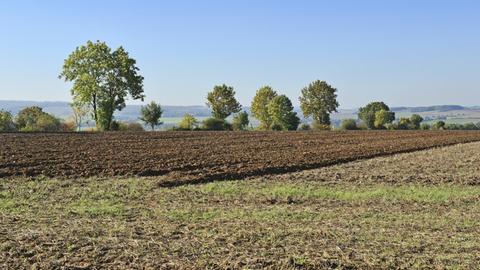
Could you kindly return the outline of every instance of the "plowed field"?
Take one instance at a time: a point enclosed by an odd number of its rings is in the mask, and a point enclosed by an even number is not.
[[[367,132],[360,132],[168,132],[146,133],[77,133],[55,134],[0,134],[0,177],[31,176],[41,176],[65,178],[87,177],[134,176],[164,176],[167,185],[209,181],[213,179],[227,179],[276,173],[289,172],[320,167],[359,159],[467,142],[480,141],[480,132],[435,132],[425,131]]]

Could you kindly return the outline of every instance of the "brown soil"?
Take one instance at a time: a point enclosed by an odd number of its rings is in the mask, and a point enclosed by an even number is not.
[[[231,179],[311,169],[354,160],[474,141],[480,141],[480,132],[432,132],[426,131],[366,132],[361,132],[169,132],[147,133],[77,133],[55,134],[0,134],[0,177],[25,176],[29,177],[42,176],[63,178],[127,176],[165,176],[165,185],[205,182],[215,179]]]

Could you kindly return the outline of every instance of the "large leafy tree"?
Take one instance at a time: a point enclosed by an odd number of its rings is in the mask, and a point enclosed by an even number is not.
[[[390,108],[383,102],[372,102],[365,106],[366,107],[361,107],[359,110],[358,117],[366,124],[369,129],[375,129],[375,127],[376,113],[382,110],[387,111],[385,112],[390,112]]]
[[[293,109],[294,109],[291,100],[287,96],[283,95],[279,95],[271,100],[267,106],[268,112],[272,118],[272,129],[279,130],[296,130],[300,122],[300,120],[297,116]]]
[[[141,107],[141,115],[140,120],[142,120],[145,124],[150,126],[152,130],[153,132],[156,126],[163,124],[160,120],[160,119],[163,113],[161,106],[153,101],[151,103]]]
[[[277,92],[273,90],[270,86],[264,86],[257,91],[255,96],[251,104],[251,112],[254,117],[260,121],[260,129],[269,130],[272,122],[271,116],[269,113],[267,107],[271,100],[277,96],[278,96]]]
[[[88,41],[87,44],[76,48],[68,57],[64,62],[63,70],[59,77],[73,82],[73,87],[71,90],[74,102],[88,104],[92,109],[93,118],[96,122],[97,128],[104,130],[110,130],[113,120],[113,115],[116,110],[122,110],[125,106],[125,100],[129,94],[134,99],[140,99],[143,101],[144,96],[143,83],[144,78],[138,74],[139,70],[134,59],[130,58],[128,53],[122,46],[113,51],[105,42],[94,42]]]
[[[324,125],[330,125],[330,112],[336,112],[339,105],[337,98],[337,89],[333,87],[324,81],[316,80],[301,90],[302,95],[299,99],[302,111],[305,117],[312,117],[317,124]]]
[[[233,113],[240,112],[241,106],[239,102],[235,98],[235,92],[232,86],[223,85],[219,85],[214,87],[213,91],[209,92],[207,96],[207,107],[211,108],[213,117],[219,119],[225,119]]]

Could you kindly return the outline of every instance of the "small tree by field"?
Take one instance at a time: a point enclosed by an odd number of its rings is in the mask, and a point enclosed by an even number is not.
[[[420,129],[421,124],[423,121],[424,120],[421,116],[417,114],[413,114],[410,118],[410,121],[413,129]]]
[[[226,120],[213,117],[211,117],[204,120],[201,127],[203,130],[214,131],[232,130],[232,127]]]
[[[395,114],[392,112],[383,109],[381,110],[376,112],[375,115],[374,127],[377,129],[384,129],[386,125],[392,123],[395,119]]]
[[[355,119],[343,119],[340,125],[340,129],[345,130],[357,130],[358,128],[357,124]]]
[[[337,98],[337,89],[333,87],[324,81],[317,80],[311,83],[306,87],[301,90],[302,96],[299,98],[301,110],[306,118],[311,116],[317,125],[329,126],[331,124],[330,119],[330,113],[336,112],[339,105]]]
[[[0,132],[9,132],[16,131],[16,126],[14,122],[12,114],[9,112],[8,111],[0,110]]]
[[[237,114],[233,117],[232,126],[234,130],[238,130],[243,131],[241,130],[246,130],[249,124],[249,120],[248,113],[244,111]]]
[[[398,123],[397,125],[397,129],[404,130],[412,129],[412,123],[410,119],[411,118],[400,118]]]
[[[438,121],[434,123],[432,127],[433,129],[438,130],[443,130],[445,127],[446,123],[443,121]]]
[[[390,109],[385,103],[381,102],[372,102],[365,106],[366,107],[361,107],[359,110],[358,116],[366,125],[369,129],[375,129],[375,125],[376,115],[377,112],[383,110],[389,112],[390,112]]]
[[[297,116],[296,112],[293,111],[293,106],[290,99],[286,95],[281,95],[274,98],[270,102],[267,107],[268,111],[272,118],[272,129],[277,130],[296,130],[299,124],[300,124],[300,120]]]
[[[130,58],[128,53],[121,46],[114,51],[103,42],[98,41],[94,43],[88,40],[87,44],[76,48],[68,57],[65,61],[63,66],[63,70],[59,77],[74,83],[71,92],[75,102],[87,104],[91,107],[93,116],[98,129],[103,130],[110,130],[113,119],[114,111],[121,110],[125,107],[125,100],[129,94],[134,99],[139,99],[143,100],[144,96],[143,83],[143,77],[138,74],[139,70],[134,59]]]
[[[430,130],[431,129],[431,125],[427,124],[428,123],[423,123],[422,125],[421,123],[420,129],[423,130]]]
[[[212,111],[212,116],[215,118],[224,120],[225,119],[232,114],[240,112],[241,108],[240,103],[236,100],[235,96],[235,92],[233,88],[224,84],[220,85],[214,87],[213,91],[209,92],[207,96],[207,105]]]
[[[257,91],[255,96],[251,104],[251,112],[254,117],[259,120],[260,124],[259,129],[266,130],[270,129],[272,122],[272,118],[268,111],[267,107],[271,100],[277,96],[278,96],[277,92],[273,90],[270,86],[264,86]]]
[[[141,115],[140,120],[144,122],[145,124],[150,126],[152,131],[154,131],[156,126],[163,124],[160,120],[161,117],[163,113],[161,106],[153,101],[145,106],[141,106]]]
[[[77,131],[81,131],[81,128],[84,123],[88,124],[88,116],[90,112],[90,108],[84,103],[76,102],[70,103],[70,105],[72,111],[73,121],[75,125],[75,127]]]
[[[187,113],[184,116],[180,122],[179,125],[179,129],[184,130],[193,130],[197,128],[199,123],[197,119],[192,115]]]

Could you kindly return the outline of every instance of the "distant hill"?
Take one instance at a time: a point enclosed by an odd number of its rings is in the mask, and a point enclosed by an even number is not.
[[[0,108],[9,111],[13,114],[17,114],[21,110],[26,107],[33,106],[38,106],[44,109],[44,111],[64,119],[68,118],[72,112],[68,102],[47,102],[25,101],[4,101],[0,100]],[[210,110],[205,106],[162,106],[164,112],[163,117],[173,118],[182,117],[185,113],[189,113],[197,117],[206,117],[210,116]],[[121,111],[116,113],[115,117],[120,120],[125,121],[136,121],[139,117],[141,105],[128,105]]]
[[[465,107],[458,105],[438,105],[436,106],[416,107],[392,107],[391,110],[395,112],[410,112],[414,113],[425,112],[433,111],[440,112],[444,112],[462,110],[468,110],[472,108]]]

